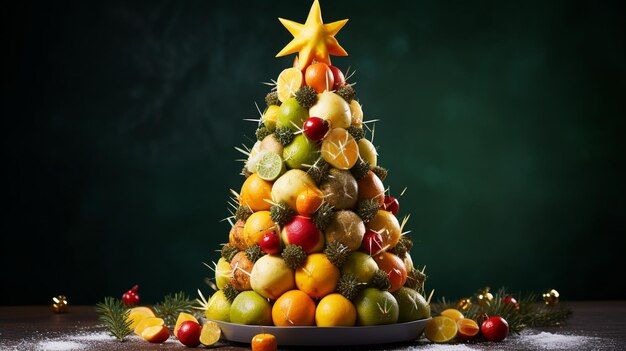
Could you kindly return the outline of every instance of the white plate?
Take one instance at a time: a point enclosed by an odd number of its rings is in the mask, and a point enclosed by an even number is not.
[[[223,338],[229,341],[245,343],[250,343],[255,334],[268,333],[275,335],[279,345],[352,345],[365,345],[391,343],[416,340],[422,333],[428,318],[410,322],[375,326],[345,327],[284,327],[268,326],[246,325],[215,321],[220,326]]]

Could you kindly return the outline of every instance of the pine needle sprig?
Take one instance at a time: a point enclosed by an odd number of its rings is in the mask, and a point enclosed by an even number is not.
[[[567,320],[573,312],[563,304],[549,305],[544,304],[539,294],[533,293],[522,294],[522,293],[513,294],[517,298],[519,305],[519,309],[513,304],[504,302],[503,298],[510,294],[504,288],[500,288],[497,292],[493,294],[493,300],[484,306],[478,303],[473,303],[465,309],[458,308],[457,303],[442,299],[437,303],[433,305],[434,316],[447,308],[455,308],[460,310],[466,318],[480,320],[484,315],[489,316],[500,316],[508,322],[510,332],[514,334],[518,334],[527,327],[545,327],[556,326]]]
[[[163,318],[166,325],[171,328],[175,326],[178,315],[182,312],[193,314],[194,301],[190,299],[188,295],[181,291],[174,294],[169,294],[164,297],[163,301],[154,306],[155,313],[158,317]]]
[[[120,341],[124,341],[125,338],[133,332],[130,326],[132,322],[128,319],[130,311],[120,299],[116,299],[112,297],[105,297],[104,302],[96,303],[96,311],[99,315],[99,319],[104,325],[106,329],[109,333]]]

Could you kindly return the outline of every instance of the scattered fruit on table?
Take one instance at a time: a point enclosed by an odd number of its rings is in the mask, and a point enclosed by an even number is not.
[[[202,331],[202,327],[200,325],[197,321],[190,320],[186,320],[179,325],[176,336],[181,343],[186,346],[191,347],[197,347],[200,343],[200,336]]]
[[[252,290],[248,290],[240,293],[235,298],[232,303],[230,311],[230,320],[232,323],[249,325],[272,325],[271,306],[267,299]]]
[[[144,319],[150,317],[156,317],[154,313],[150,308],[142,306],[138,306],[140,307],[135,307],[131,308],[127,320],[131,322],[130,327],[130,328],[134,330],[139,322]]]
[[[492,316],[483,322],[480,329],[483,336],[486,340],[491,341],[496,341],[496,342],[504,340],[507,336],[509,331],[509,326],[506,320],[499,316]]]
[[[464,316],[459,310],[451,308],[450,308],[441,312],[440,315],[443,316],[453,319],[455,321],[457,321],[464,318]]]
[[[134,306],[139,304],[140,302],[140,297],[138,293],[139,286],[138,285],[134,285],[133,287],[122,295],[122,300],[126,306]]]
[[[143,339],[149,342],[154,343],[162,343],[169,339],[170,335],[170,330],[166,326],[162,325],[153,325],[155,326],[150,326],[143,329],[140,335]]]
[[[134,333],[137,335],[141,336],[144,329],[154,326],[162,326],[165,324],[163,319],[162,318],[154,317],[146,317],[138,322],[134,329]]]
[[[357,325],[367,326],[398,323],[399,309],[398,303],[391,293],[374,288],[368,287],[361,292],[354,301],[357,312]]]
[[[303,132],[306,137],[313,141],[321,141],[329,131],[329,125],[327,121],[321,118],[317,117],[309,117],[305,122],[303,126]]]
[[[462,318],[457,321],[458,332],[457,337],[464,341],[473,339],[479,334],[480,328],[477,323],[473,320],[468,318]]]
[[[211,346],[218,342],[221,336],[221,330],[218,324],[211,321],[207,321],[202,327],[200,337],[200,344],[207,346]]]
[[[265,333],[255,335],[251,341],[251,345],[252,351],[276,351],[278,346],[276,337],[274,335]]]
[[[192,315],[188,313],[182,312],[178,315],[174,330],[174,334],[177,338],[178,336],[178,331],[183,322],[190,321],[194,321],[192,322],[198,323],[198,320]]]
[[[302,86],[303,82],[303,77],[302,73],[299,69],[293,68],[287,68],[282,71],[279,75],[276,82],[276,90],[279,100],[284,103],[287,100],[294,95],[297,90]]]
[[[349,299],[338,293],[334,293],[327,295],[320,300],[315,311],[315,317],[316,325],[320,327],[349,326],[354,326],[356,323],[356,309],[353,303]]]
[[[445,343],[454,340],[457,335],[458,331],[457,323],[452,319],[448,317],[442,316],[436,316],[431,319],[427,322],[424,330],[424,334],[428,340],[437,343]]]
[[[333,90],[334,84],[334,77],[333,72],[329,66],[325,63],[319,62],[320,63],[315,63],[308,66],[305,71],[305,84],[313,88],[317,93],[321,93],[325,91],[329,91]]]

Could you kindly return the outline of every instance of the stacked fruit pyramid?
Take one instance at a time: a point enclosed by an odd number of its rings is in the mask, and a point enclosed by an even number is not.
[[[399,201],[386,193],[383,181],[388,171],[379,166],[376,149],[367,136],[373,134],[364,120],[361,106],[355,98],[355,91],[340,69],[331,65],[329,55],[344,56],[348,55],[334,37],[348,20],[323,24],[319,3],[315,0],[305,24],[279,19],[295,38],[277,56],[299,53],[292,67],[284,69],[275,81],[274,87],[266,97],[267,106],[256,131],[257,140],[252,148],[239,150],[248,155],[242,173],[246,178],[239,192],[233,191],[233,207],[229,240],[221,249],[221,257],[215,265],[215,280],[218,290],[204,305],[206,318],[213,320],[242,324],[286,326],[347,326],[401,323],[430,317],[430,309],[423,296],[424,272],[415,268],[410,255],[412,240],[402,231],[408,217],[398,221]]]

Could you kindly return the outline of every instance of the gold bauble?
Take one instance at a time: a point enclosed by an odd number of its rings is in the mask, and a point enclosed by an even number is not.
[[[560,295],[557,290],[553,289],[551,289],[551,290],[543,294],[543,299],[546,305],[554,305],[559,303],[559,297]]]
[[[490,291],[490,287],[486,287],[478,292],[476,295],[476,300],[478,304],[482,306],[486,306],[491,304],[493,300],[493,295],[488,291]]]
[[[52,303],[51,305],[53,312],[58,313],[63,313],[67,311],[68,306],[68,302],[66,296],[62,295],[57,296],[52,298]]]
[[[469,309],[472,304],[471,299],[469,298],[464,298],[458,301],[457,308],[462,311]]]

